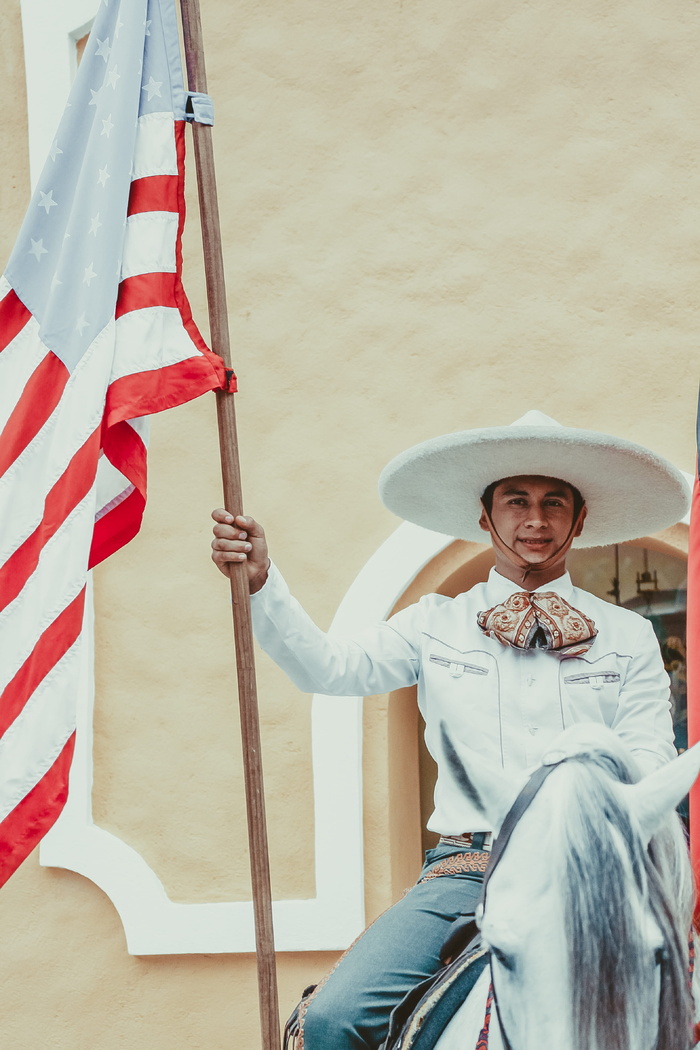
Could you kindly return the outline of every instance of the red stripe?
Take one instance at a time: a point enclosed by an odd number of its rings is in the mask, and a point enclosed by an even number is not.
[[[43,633],[30,654],[0,695],[0,737],[4,734],[21,712],[25,704],[46,676],[72,646],[80,634],[82,628],[85,592],[85,586],[74,600],[63,610]]]
[[[172,365],[150,371],[135,373],[116,380],[108,387],[104,418],[106,428],[120,421],[154,413],[182,404],[210,390],[225,386],[225,377],[222,360],[216,355],[208,351]]]
[[[185,161],[185,121],[175,121],[175,136],[178,170],[178,199],[179,222],[176,243],[176,269],[178,280],[176,287],[176,294],[181,318],[185,328],[196,347],[203,352],[211,353],[192,317],[191,308],[181,281],[182,271],[182,236],[186,213],[184,183]],[[236,378],[233,372],[227,380],[223,361],[215,354],[216,366],[219,377],[219,386],[232,392],[237,390]]]
[[[152,211],[159,211],[178,212],[178,175],[160,175],[141,178],[134,181],[131,186],[128,207],[128,215]]]
[[[108,459],[117,469],[127,477],[129,481],[145,495],[146,487],[147,455],[146,447],[138,433],[127,421],[122,421],[103,431],[103,450]]]
[[[75,745],[75,732],[67,741],[58,757],[44,776],[0,824],[0,886],[4,885],[59,817],[67,797],[69,772]]]
[[[165,273],[157,272],[142,274],[123,279],[120,284],[115,314],[116,319],[129,312],[140,309],[159,306],[177,308],[176,285],[179,279],[175,273]]]
[[[134,491],[113,509],[104,514],[95,524],[89,560],[89,569],[98,564],[132,539],[139,530],[146,501],[147,473],[147,450],[137,432],[124,420],[106,429],[103,436],[103,449],[108,459],[135,487]]]
[[[42,428],[51,415],[59,401],[69,377],[69,373],[65,366],[50,350],[30,377],[0,436],[0,475],[1,477]]]
[[[19,299],[14,291],[11,289],[0,302],[0,351],[4,350],[23,328],[32,316],[30,312]]]
[[[99,448],[100,429],[98,427],[73,457],[63,474],[53,486],[45,500],[42,520],[35,530],[13,553],[0,568],[0,612],[16,598],[36,568],[42,551],[46,543],[54,536],[69,514],[89,492],[95,478]]]
[[[88,567],[92,568],[118,550],[136,536],[140,528],[146,501],[141,491],[135,488],[130,495],[96,522],[94,532]]]
[[[688,549],[687,616],[687,701],[688,741],[689,747],[700,740],[700,486],[696,477],[693,494]],[[696,885],[700,888],[700,778],[690,790],[690,850]],[[696,926],[700,929],[700,896],[697,897],[695,918]]]

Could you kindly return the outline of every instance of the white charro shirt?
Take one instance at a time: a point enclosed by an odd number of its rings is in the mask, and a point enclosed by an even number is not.
[[[542,650],[518,650],[485,636],[476,623],[477,614],[522,589],[492,569],[487,581],[454,598],[430,594],[394,616],[348,637],[321,632],[293,597],[274,565],[264,586],[252,598],[253,624],[258,643],[302,691],[334,695],[374,695],[418,683],[418,703],[426,725],[425,742],[438,767],[434,810],[427,828],[445,835],[489,829],[482,815],[467,798],[444,756],[440,726],[443,722],[448,736],[518,779],[535,764],[564,728],[579,722],[603,723],[619,733],[645,773],[675,756],[669,697],[669,682],[651,624],[638,614],[618,607],[574,586],[568,573],[538,589],[555,592],[594,621],[599,634],[585,656],[564,658]]]

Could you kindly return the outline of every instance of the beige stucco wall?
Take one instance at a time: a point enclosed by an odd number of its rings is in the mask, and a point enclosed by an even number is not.
[[[296,594],[324,627],[357,572],[397,524],[375,497],[375,477],[389,457],[411,443],[450,429],[506,423],[534,406],[572,425],[604,429],[648,444],[686,470],[692,469],[698,332],[699,135],[695,101],[700,93],[700,11],[676,0],[580,5],[569,0],[482,4],[469,0],[410,0],[373,6],[359,0],[270,0],[265,4],[202,0],[210,88],[218,111],[215,133],[234,354],[241,387],[238,406],[246,508],[266,523],[273,552]],[[153,421],[150,502],[141,536],[96,573],[96,819],[140,850],[178,901],[246,899],[249,883],[227,588],[208,561],[209,510],[220,502],[213,401],[208,397]],[[75,874],[39,868],[34,855],[0,894],[4,1037],[15,1050],[242,1048],[258,1047],[254,961],[250,956],[129,958],[116,912],[99,890]],[[366,908],[370,919],[400,893],[419,861],[417,773],[410,731],[394,697],[365,705]],[[259,671],[274,893],[281,898],[313,892],[309,704],[263,659]],[[0,12],[0,57],[14,99],[0,160],[1,252],[6,259],[21,219],[28,187],[19,0],[7,0]],[[280,957],[280,998],[286,1015],[299,991],[331,965],[333,953],[297,953]],[[192,222],[186,241],[187,283],[196,316],[206,324],[197,230]],[[402,734],[402,748],[389,749],[392,732]]]

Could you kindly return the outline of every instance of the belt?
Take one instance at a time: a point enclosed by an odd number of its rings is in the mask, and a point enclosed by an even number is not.
[[[460,835],[440,836],[439,845],[446,845],[488,851],[492,849],[493,836],[491,832],[480,832],[474,833],[471,832]]]

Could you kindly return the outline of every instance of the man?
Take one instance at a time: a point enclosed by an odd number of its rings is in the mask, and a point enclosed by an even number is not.
[[[619,542],[652,533],[683,518],[687,508],[688,488],[680,472],[645,448],[602,434],[562,427],[539,413],[530,413],[512,426],[460,432],[422,443],[397,457],[382,473],[379,490],[386,505],[404,518],[449,535],[472,540],[488,533],[495,552],[495,566],[486,582],[453,599],[434,594],[351,638],[330,637],[317,628],[291,596],[268,556],[263,528],[254,520],[216,511],[212,559],[226,575],[234,562],[246,562],[257,640],[302,690],[337,695],[372,695],[418,682],[418,702],[426,724],[426,745],[438,764],[435,809],[427,826],[441,835],[439,847],[429,852],[417,885],[363,934],[299,1011],[303,1050],[376,1050],[385,1036],[391,1011],[412,986],[439,968],[441,948],[453,924],[475,910],[491,843],[491,828],[464,790],[444,755],[441,731],[466,743],[478,757],[521,779],[565,727],[576,722],[599,722],[615,728],[646,772],[675,755],[667,678],[651,625],[642,618],[574,587],[566,570],[566,556],[575,540],[592,546]]]

